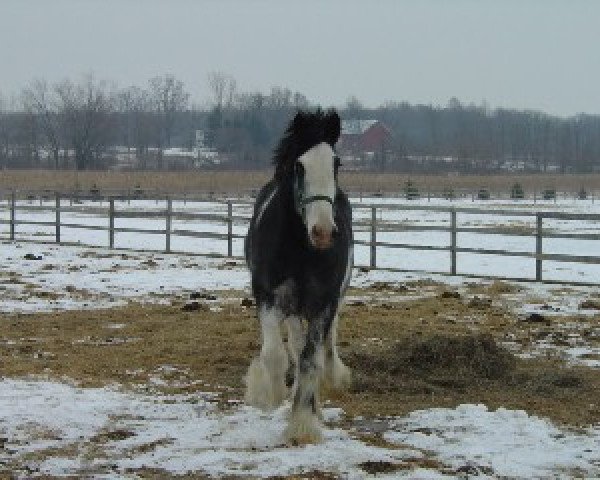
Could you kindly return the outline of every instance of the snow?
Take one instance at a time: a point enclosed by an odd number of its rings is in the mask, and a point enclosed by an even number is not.
[[[435,452],[438,459],[457,468],[468,463],[485,475],[489,468],[496,476],[514,478],[571,478],[575,472],[584,473],[585,477],[600,475],[600,429],[586,429],[579,433],[560,429],[544,419],[529,415],[524,411],[517,411],[500,408],[492,412],[484,405],[461,405],[454,409],[436,408],[412,412],[408,417],[396,420],[391,431],[386,432],[384,436],[389,441]]]
[[[370,446],[350,437],[348,433],[339,428],[325,428],[324,444],[301,447],[288,447],[283,444],[282,437],[288,407],[283,407],[268,416],[251,407],[239,406],[229,413],[220,412],[200,394],[181,396],[152,396],[120,391],[115,388],[80,389],[69,385],[46,381],[4,379],[0,384],[0,434],[7,438],[4,449],[0,451],[0,463],[22,457],[29,453],[76,445],[76,454],[55,454],[44,459],[25,461],[30,468],[49,475],[66,475],[92,468],[99,471],[106,467],[121,473],[130,468],[161,468],[174,473],[203,472],[212,475],[282,475],[313,470],[334,471],[356,479],[364,478],[364,473],[357,465],[368,460],[398,463],[410,455],[420,455],[420,451],[392,450]],[[125,438],[111,440],[96,446],[99,450],[92,460],[85,457],[85,452],[93,438],[108,432],[126,432]],[[339,416],[339,409],[325,409],[324,417],[334,423]]]
[[[73,475],[86,470],[110,472],[116,476],[128,469],[162,468],[173,473],[200,472],[211,475],[285,475],[317,470],[339,473],[348,479],[359,479],[367,476],[358,464],[366,461],[399,464],[410,458],[423,458],[428,454],[457,472],[466,467],[482,473],[481,478],[504,476],[511,478],[570,478],[573,471],[588,478],[600,474],[600,428],[590,428],[577,432],[562,429],[539,417],[501,408],[493,412],[483,405],[461,405],[454,409],[435,408],[413,412],[405,417],[388,418],[385,439],[403,447],[399,449],[369,446],[336,425],[341,415],[340,409],[326,408],[323,413],[327,422],[323,444],[289,448],[281,442],[288,405],[268,415],[250,407],[238,406],[223,414],[210,401],[210,395],[153,396],[120,391],[115,387],[81,389],[67,384],[38,380],[3,379],[0,383],[0,435],[6,439],[0,454],[0,463],[22,458],[29,470],[49,475]],[[401,470],[388,478],[457,478],[429,469],[422,468],[417,470]],[[85,456],[92,443],[96,449],[94,457]],[[118,437],[110,437],[111,432],[121,433]]]
[[[245,289],[250,281],[247,271],[239,261],[225,266],[223,259],[186,255],[168,255],[149,252],[127,253],[102,249],[94,249],[62,245],[36,245],[19,243],[1,242],[0,247],[0,312],[30,312],[42,310],[56,310],[93,307],[98,308],[121,305],[130,300],[159,300],[205,288],[216,290]],[[28,260],[24,257],[29,252],[41,260]],[[52,292],[51,296],[43,295],[38,292]]]

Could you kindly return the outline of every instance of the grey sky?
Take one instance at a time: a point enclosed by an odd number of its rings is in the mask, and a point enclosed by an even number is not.
[[[267,93],[271,86],[287,86],[324,105],[342,105],[351,94],[369,106],[377,106],[388,100],[445,105],[452,96],[479,104],[485,100],[492,107],[532,108],[555,114],[600,113],[600,1],[592,0],[363,0],[99,0],[0,0],[0,92],[11,95],[36,76],[55,81],[93,71],[97,78],[115,80],[119,86],[136,85],[145,86],[150,77],[169,72],[183,80],[196,103],[208,100],[207,72],[222,71],[235,77],[241,91],[260,90]]]

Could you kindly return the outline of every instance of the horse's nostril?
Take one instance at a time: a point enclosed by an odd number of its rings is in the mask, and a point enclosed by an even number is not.
[[[318,226],[314,226],[312,230],[312,233],[314,237],[320,238],[324,238],[328,236],[326,230],[322,227]]]
[[[321,226],[314,225],[311,231],[311,234],[313,241],[317,246],[322,248],[327,247],[331,244],[332,236],[332,231],[325,228]]]

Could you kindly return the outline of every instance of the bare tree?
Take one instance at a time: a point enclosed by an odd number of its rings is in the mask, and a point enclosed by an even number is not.
[[[364,110],[364,106],[357,97],[353,95],[347,99],[345,109],[350,119],[361,119]]]
[[[207,79],[212,99],[212,115],[211,126],[214,131],[222,127],[225,119],[224,109],[232,110],[237,96],[237,82],[232,76],[221,72],[210,72]]]
[[[271,92],[269,98],[269,107],[276,109],[285,109],[289,108],[292,104],[292,92],[288,88],[276,87],[271,87]]]
[[[296,109],[307,109],[310,105],[310,103],[305,95],[299,92],[295,92],[293,96],[293,104]]]
[[[8,117],[6,109],[6,103],[3,96],[0,91],[0,168],[5,167],[8,159],[8,152],[9,148],[8,141]]]
[[[100,161],[108,143],[112,126],[111,115],[114,109],[114,96],[110,93],[106,82],[96,81],[92,75],[87,75],[80,84],[75,84],[68,79],[60,83],[55,87],[59,102],[59,111],[62,117],[64,130],[66,138],[75,155],[75,165],[78,170],[89,168],[100,167]]]
[[[190,94],[185,89],[183,82],[177,79],[172,75],[157,76],[150,80],[150,85],[152,97],[156,111],[160,113],[162,117],[162,122],[163,132],[165,136],[166,146],[170,146],[176,114],[184,111],[188,108]]]
[[[221,72],[210,72],[207,77],[208,81],[209,88],[212,96],[213,106],[214,107],[220,110],[223,108],[224,101],[228,83],[229,76]]]
[[[119,92],[117,96],[117,109],[123,118],[124,122],[121,132],[124,136],[124,142],[130,152],[132,146],[136,151],[137,158],[142,160],[142,167],[146,166],[144,160],[153,136],[155,132],[152,100],[149,92],[136,86],[131,86]]]
[[[166,75],[155,77],[149,81],[150,87],[151,102],[154,110],[158,116],[157,146],[159,150],[159,168],[162,168],[162,151],[165,146],[169,147],[171,145],[173,130],[178,113],[185,111],[188,107],[190,94],[186,92],[183,82],[177,79],[172,75]]]
[[[59,160],[62,141],[61,136],[61,120],[58,111],[58,105],[59,101],[55,91],[50,90],[47,83],[44,79],[34,79],[28,87],[24,88],[21,95],[21,99],[25,112],[35,116],[46,141],[46,145],[49,149],[52,155],[54,167],[59,169]]]

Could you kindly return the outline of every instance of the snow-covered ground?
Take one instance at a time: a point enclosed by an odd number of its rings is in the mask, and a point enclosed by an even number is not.
[[[163,468],[175,473],[198,471],[213,475],[265,476],[294,474],[316,470],[335,472],[346,478],[367,478],[364,462],[420,465],[386,474],[378,474],[376,478],[465,478],[468,474],[480,478],[600,478],[600,425],[573,432],[521,411],[501,409],[493,411],[481,405],[462,405],[454,409],[431,409],[413,412],[406,417],[388,417],[383,435],[390,445],[375,447],[360,440],[355,431],[341,428],[339,421],[343,413],[334,408],[325,408],[327,423],[324,446],[284,447],[281,437],[286,407],[269,416],[236,403],[226,414],[209,402],[213,393],[167,396],[121,390],[119,386],[87,389],[46,379],[0,379],[0,473],[7,462],[22,459],[21,478],[39,475],[81,475],[97,471],[96,478],[123,478],[126,468]],[[191,253],[170,254],[49,244],[0,242],[0,311],[4,313],[107,307],[134,301],[164,301],[172,295],[201,290],[248,290],[248,274],[241,260],[197,256],[192,253],[226,253],[223,241],[173,239],[171,248]],[[539,284],[519,284],[520,290],[511,295],[514,310],[520,315],[536,311],[583,314],[579,302],[598,292],[597,288],[576,287],[559,294],[554,286]],[[423,274],[354,270],[353,287],[363,287],[378,282],[398,283],[425,278]],[[524,258],[500,257],[501,263],[480,263],[481,257],[472,256],[463,266],[470,264],[488,274],[510,272],[511,276],[525,276]],[[117,233],[117,246],[138,249],[163,249],[162,236]],[[447,222],[447,215],[408,211],[381,218],[385,221],[438,225]],[[63,240],[105,247],[108,241],[106,231],[63,229]],[[598,204],[578,203],[528,205],[520,202],[512,207],[599,213]],[[426,252],[393,251],[397,261],[412,260],[418,268],[435,269],[435,256],[425,261]],[[52,240],[52,227],[22,226],[18,237]],[[578,221],[573,224],[552,223],[552,229],[567,231],[575,228],[598,233],[600,223]],[[105,217],[63,213],[63,221],[106,225]],[[586,250],[557,243],[555,253],[597,254],[592,245]],[[461,290],[471,279],[426,275]],[[589,273],[577,265],[556,272],[583,281]],[[133,202],[117,208],[160,209],[160,205]],[[532,249],[532,243],[495,245],[499,248]],[[439,242],[434,236],[412,233],[414,241]],[[485,226],[496,217],[479,215],[470,221]],[[418,458],[434,458],[443,468],[418,464]],[[221,226],[204,223],[193,228],[224,232]],[[368,264],[368,251],[357,248],[358,263]],[[32,213],[30,219],[51,221],[52,213]],[[164,228],[159,220],[146,220],[143,228]],[[210,211],[225,213],[225,205],[214,203]],[[195,205],[174,205],[177,210],[194,211]],[[356,217],[369,218],[370,211],[357,209]],[[141,226],[136,221],[122,220],[120,226]],[[191,229],[191,223],[183,221],[173,228]],[[239,206],[234,213],[248,215],[248,207]],[[245,226],[241,221],[234,230],[243,235]],[[507,204],[489,202],[489,207],[506,208]],[[236,241],[234,253],[241,254],[241,241]],[[514,217],[520,227],[524,217]],[[383,263],[387,254],[377,252]],[[529,297],[543,300],[528,303]],[[405,238],[393,240],[409,243]]]
[[[333,472],[349,479],[363,479],[369,476],[361,466],[368,462],[410,465],[433,454],[442,468],[401,469],[391,474],[377,474],[377,478],[445,479],[474,477],[481,478],[596,478],[600,473],[600,429],[590,428],[576,432],[558,428],[546,420],[518,411],[502,409],[491,411],[482,405],[461,405],[454,409],[437,408],[413,412],[406,417],[390,418],[384,436],[391,447],[377,447],[365,444],[337,425],[342,412],[334,408],[323,409],[327,426],[323,444],[299,447],[288,447],[281,443],[287,405],[267,416],[250,407],[237,406],[227,413],[220,412],[201,394],[174,396],[152,396],[120,391],[116,388],[82,389],[65,384],[45,381],[3,379],[0,383],[0,433],[3,443],[0,449],[0,466],[16,456],[25,458],[23,471],[27,476],[47,474],[57,476],[99,472],[95,478],[121,478],[126,469],[159,468],[175,473],[200,472],[212,475],[234,475],[257,477],[294,474],[313,471]]]
[[[243,260],[178,253],[169,254],[146,251],[121,251],[104,248],[66,245],[25,243],[0,241],[0,312],[26,312],[84,308],[99,308],[122,305],[129,301],[158,301],[176,294],[180,295],[200,290],[239,290],[249,292],[249,276]],[[517,313],[543,312],[547,315],[558,314],[595,314],[596,310],[583,310],[579,308],[582,301],[599,292],[597,287],[574,286],[563,290],[552,284],[522,282],[514,295],[507,295]],[[351,285],[358,288],[367,287],[377,282],[401,283],[425,278],[459,288],[465,287],[474,280],[468,278],[383,270],[362,270],[355,267]],[[532,304],[531,299],[544,299]]]

